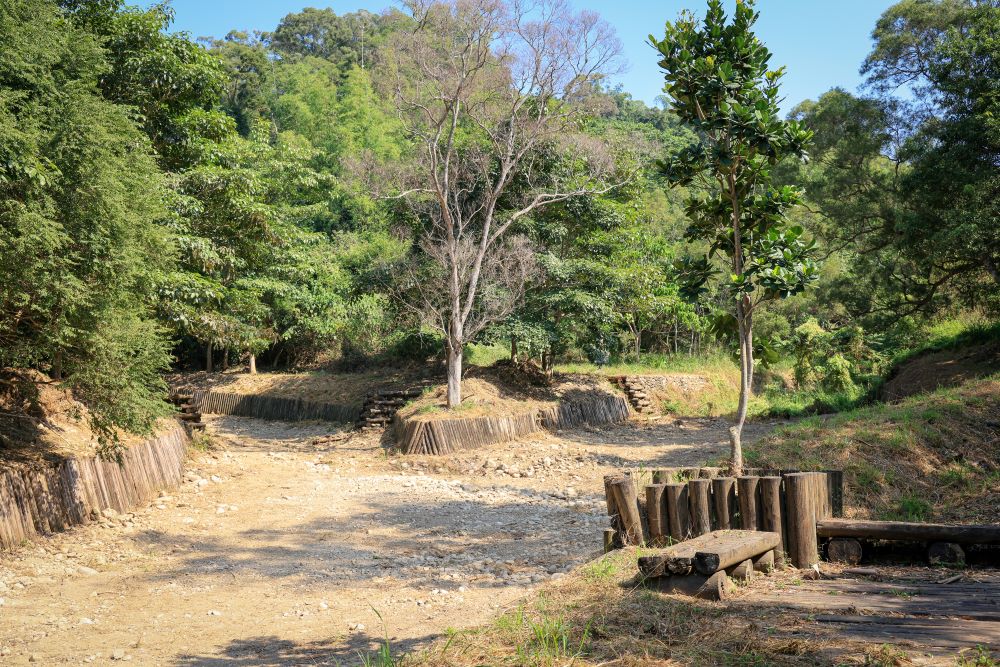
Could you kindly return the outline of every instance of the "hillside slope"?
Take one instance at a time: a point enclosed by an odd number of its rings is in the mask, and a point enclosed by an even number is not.
[[[747,458],[752,466],[812,469],[835,468],[844,470],[847,485],[845,504],[849,515],[883,519],[927,520],[993,523],[1000,514],[1000,372],[983,379],[973,380],[960,385],[910,397],[893,404],[879,404],[830,416],[810,418],[783,428],[748,448]]]

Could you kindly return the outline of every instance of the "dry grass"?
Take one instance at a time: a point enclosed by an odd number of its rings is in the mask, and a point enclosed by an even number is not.
[[[426,390],[422,396],[410,402],[397,413],[402,418],[426,418],[471,417],[504,414],[522,414],[542,407],[555,405],[559,401],[613,393],[618,391],[606,378],[597,376],[557,375],[553,378],[551,384],[544,386],[533,385],[519,377],[512,377],[508,372],[492,368],[478,369],[462,381],[462,404],[456,409],[449,411],[446,406],[446,386],[438,385]]]
[[[846,504],[854,515],[885,519],[953,521],[966,523],[994,522],[1000,511],[1000,379],[996,374],[990,378],[973,381],[957,387],[914,396],[896,404],[880,404],[827,417],[813,417],[783,428],[747,449],[747,460],[753,466],[812,469],[837,468],[845,470],[847,493]]]
[[[762,665],[907,664],[868,660],[871,650],[860,646],[837,646],[832,642],[806,641],[780,633],[808,622],[805,617],[772,607],[740,603],[739,597],[752,595],[750,590],[739,591],[734,602],[725,604],[696,600],[686,596],[667,595],[638,586],[634,580],[638,550],[628,549],[613,553],[580,568],[566,578],[543,589],[538,596],[506,612],[489,626],[455,634],[418,654],[409,655],[397,664],[428,667],[516,666],[520,667],[597,666],[646,667],[669,665]],[[790,572],[771,575],[779,585],[793,585],[796,574]]]
[[[360,404],[368,393],[379,390],[397,388],[421,381],[427,374],[421,370],[405,369],[393,370],[381,368],[375,370],[356,373],[332,373],[324,371],[317,371],[290,373],[262,373],[254,374],[232,371],[210,373],[200,372],[172,375],[167,378],[171,386],[182,391],[211,390],[244,394],[261,394],[278,397],[297,398],[321,403]]]

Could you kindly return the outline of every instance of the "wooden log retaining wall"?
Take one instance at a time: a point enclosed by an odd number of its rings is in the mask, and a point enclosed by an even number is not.
[[[196,391],[193,396],[194,403],[201,412],[241,416],[263,419],[290,421],[318,420],[342,423],[354,423],[359,419],[361,412],[361,405],[322,403],[291,398],[262,395],[255,395],[210,391]]]
[[[95,456],[63,459],[53,464],[38,466],[14,465],[0,470],[0,549],[10,549],[28,540],[88,522],[107,507],[122,513],[155,497],[160,490],[174,487],[181,482],[186,448],[189,438],[187,430],[179,425],[165,433],[128,448],[123,455],[121,463],[102,460]]]
[[[817,523],[835,516],[842,516],[843,477],[840,471],[810,472],[747,469],[745,475],[737,479],[720,477],[718,467],[634,471],[605,477],[608,512],[616,532],[614,546],[646,543],[656,546],[687,540],[711,530],[736,529],[774,532],[781,536],[782,548],[796,567],[808,567],[818,562]],[[656,499],[660,506],[648,507],[649,499]]]
[[[629,418],[629,406],[624,397],[609,394],[606,396],[583,400],[568,401],[555,406],[513,415],[488,416],[450,419],[421,419],[397,420],[396,427],[397,438],[401,451],[407,454],[428,454],[441,455],[502,442],[508,442],[533,434],[543,429],[558,429],[621,422]]]

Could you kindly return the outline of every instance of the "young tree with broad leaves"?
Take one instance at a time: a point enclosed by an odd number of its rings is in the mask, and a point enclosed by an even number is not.
[[[534,258],[525,238],[509,234],[516,224],[548,204],[587,194],[611,191],[618,183],[615,159],[604,142],[581,132],[581,120],[587,115],[587,101],[597,82],[618,64],[621,46],[609,25],[592,12],[574,13],[563,0],[408,0],[416,29],[399,34],[383,49],[384,69],[379,79],[388,86],[406,130],[416,148],[411,170],[403,175],[401,190],[422,222],[419,244],[427,263],[414,282],[415,301],[428,319],[445,334],[448,364],[448,407],[460,404],[463,346],[487,325],[507,317],[520,298]]]
[[[709,0],[706,16],[700,24],[690,13],[667,25],[663,40],[649,39],[659,52],[666,82],[664,90],[670,96],[675,113],[698,133],[699,143],[680,152],[662,165],[666,177],[674,185],[695,185],[687,210],[691,224],[686,233],[688,240],[709,244],[706,256],[678,263],[688,296],[701,293],[710,279],[723,268],[723,289],[731,295],[737,323],[741,381],[736,423],[730,428],[731,474],[740,475],[743,463],[741,436],[753,387],[753,314],[763,301],[799,293],[817,278],[817,268],[810,256],[814,245],[804,239],[802,228],[787,226],[785,213],[799,202],[800,192],[792,186],[773,187],[771,170],[785,158],[803,158],[812,133],[796,122],[781,120],[779,84],[785,68],[770,70],[771,53],[752,31],[758,16],[752,0],[738,0],[732,21],[728,20],[720,0]]]

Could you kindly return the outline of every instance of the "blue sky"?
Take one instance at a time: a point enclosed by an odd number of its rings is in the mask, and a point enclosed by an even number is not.
[[[757,29],[760,36],[774,53],[773,64],[789,67],[783,88],[786,111],[805,98],[815,98],[835,85],[855,91],[861,80],[857,70],[871,47],[870,34],[879,15],[892,4],[893,0],[840,0],[834,3],[815,0],[757,0],[761,16]],[[656,65],[656,53],[645,43],[648,34],[662,35],[665,21],[674,19],[682,9],[704,10],[705,0],[623,0],[616,2],[605,0],[571,0],[575,6],[599,12],[615,27],[623,43],[629,69],[620,78],[623,88],[651,105],[662,90],[662,78]],[[208,36],[222,37],[231,29],[272,31],[284,15],[307,6],[330,7],[339,14],[361,9],[376,12],[393,5],[392,0],[342,0],[305,2],[297,0],[172,0],[177,19],[173,29],[188,31],[195,37]]]

